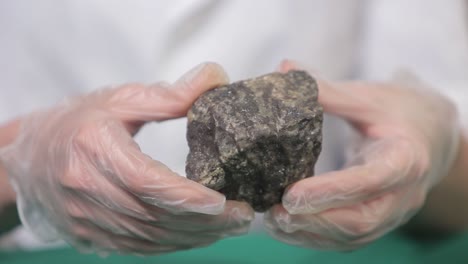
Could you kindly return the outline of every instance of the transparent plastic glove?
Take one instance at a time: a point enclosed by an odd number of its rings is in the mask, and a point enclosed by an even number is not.
[[[101,252],[115,251],[140,254],[154,254],[208,245],[223,237],[246,233],[253,216],[253,211],[247,204],[233,201],[226,202],[223,195],[178,175],[159,162],[142,153],[132,137],[146,122],[167,120],[184,116],[196,98],[206,90],[227,83],[227,77],[222,68],[212,62],[198,66],[172,85],[162,83],[150,86],[131,84],[112,89],[102,90],[81,98],[73,99],[54,108],[27,116],[22,121],[22,127],[17,139],[13,144],[1,150],[1,157],[18,196],[18,207],[23,223],[43,239],[61,238],[82,250],[94,250]]]
[[[422,84],[413,80],[411,86],[394,83],[384,83],[348,82],[331,84],[319,80],[319,100],[326,112],[341,117],[349,122],[360,136],[360,140],[353,143],[347,166],[343,169],[301,180],[289,187],[282,198],[282,205],[275,205],[265,216],[266,226],[271,235],[278,239],[291,244],[323,250],[351,250],[371,242],[410,219],[422,206],[429,190],[447,174],[457,153],[459,138],[459,128],[455,109],[451,103]],[[287,61],[282,63],[281,70],[285,71],[296,67],[294,63]]]

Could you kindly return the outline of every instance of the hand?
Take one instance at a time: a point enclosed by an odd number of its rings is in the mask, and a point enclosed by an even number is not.
[[[284,194],[281,205],[276,205],[265,216],[266,225],[272,236],[287,243],[312,248],[328,250],[351,250],[367,244],[409,220],[422,206],[429,190],[447,174],[456,156],[459,138],[459,127],[457,123],[456,111],[450,102],[420,83],[408,86],[391,83],[346,82],[330,84],[319,80],[319,101],[326,112],[343,118],[351,124],[360,137],[358,144],[354,144],[353,150],[344,169],[304,179],[290,186]],[[291,62],[286,61],[281,65],[282,72],[297,67]]]
[[[208,245],[226,236],[246,233],[253,216],[253,210],[245,203],[230,201],[226,202],[223,195],[178,175],[159,162],[142,153],[132,137],[146,122],[167,120],[184,116],[197,97],[207,90],[227,83],[227,78],[221,67],[208,62],[199,66],[185,75],[173,85],[159,84],[148,86],[132,84],[96,92],[84,97],[72,100],[49,110],[32,114],[22,119],[22,126],[15,142],[0,151],[0,155],[18,196],[18,207],[23,223],[41,237],[48,239],[63,238],[72,245],[84,250],[111,251],[145,254],[154,254]]]

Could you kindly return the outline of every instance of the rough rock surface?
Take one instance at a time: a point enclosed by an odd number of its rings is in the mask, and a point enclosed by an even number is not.
[[[190,151],[187,160],[186,169],[187,177],[208,187],[226,195],[227,199],[245,201],[252,205],[255,211],[262,212],[281,201],[282,194],[288,185],[313,174],[315,164],[321,150],[322,136],[322,107],[317,103],[318,89],[315,80],[304,71],[290,71],[286,74],[274,73],[220,87],[205,93],[196,101],[188,114],[188,130],[187,135]]]

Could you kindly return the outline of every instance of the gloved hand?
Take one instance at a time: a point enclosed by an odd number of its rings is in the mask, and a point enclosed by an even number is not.
[[[208,62],[199,66],[185,75],[173,85],[160,83],[150,86],[131,84],[112,89],[102,90],[80,98],[70,100],[54,108],[26,116],[22,120],[22,127],[15,142],[0,151],[0,157],[7,169],[11,181],[17,193],[18,207],[23,223],[43,239],[63,238],[72,245],[82,250],[95,250],[99,252],[114,251],[143,254],[154,254],[208,245],[223,237],[245,233],[254,216],[253,211],[247,204],[233,201],[226,202],[223,195],[178,175],[159,162],[142,153],[132,137],[146,122],[167,120],[184,116],[199,95],[209,89],[227,83],[227,77],[221,67]]]
[[[277,205],[265,214],[265,222],[270,234],[276,238],[290,244],[325,250],[353,250],[376,239],[407,221],[421,208],[430,189],[447,175],[457,153],[459,138],[459,128],[455,108],[450,102],[419,82],[413,82],[410,86],[396,83],[379,83],[357,82],[329,83],[319,80],[319,101],[326,112],[341,117],[350,123],[359,134],[360,140],[354,143],[346,166],[341,170],[319,175],[299,181],[288,188],[282,199],[282,205]],[[297,67],[293,62],[287,61],[282,63],[281,70],[285,71]]]

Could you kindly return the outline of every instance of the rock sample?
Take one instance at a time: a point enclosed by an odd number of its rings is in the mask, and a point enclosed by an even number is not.
[[[258,212],[265,211],[275,204],[280,203],[285,188],[290,184],[314,174],[314,166],[321,150],[323,116],[321,107],[317,101],[318,93],[317,82],[305,71],[290,71],[286,73],[273,73],[249,80],[241,81],[206,92],[195,102],[188,114],[188,125],[187,138],[190,150],[186,165],[186,173],[188,178],[224,194],[228,200],[246,201]]]

